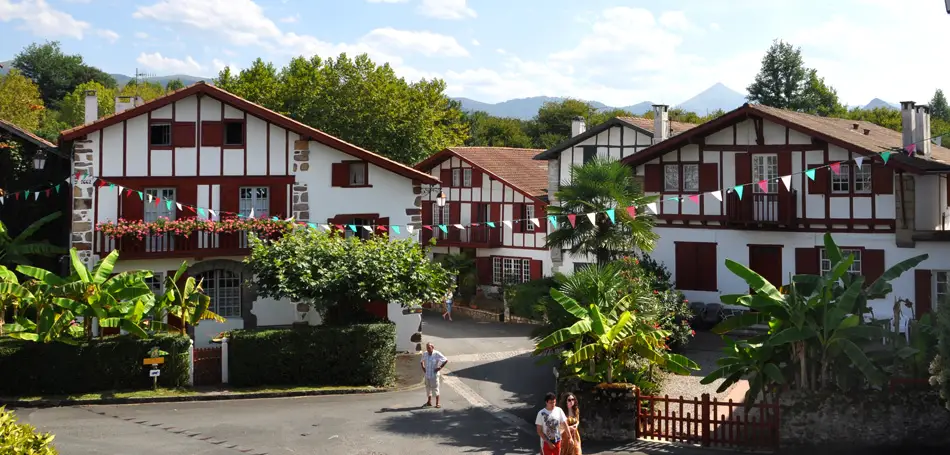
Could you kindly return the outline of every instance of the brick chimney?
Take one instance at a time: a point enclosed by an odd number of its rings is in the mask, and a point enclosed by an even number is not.
[[[654,132],[653,143],[655,144],[670,138],[670,127],[668,109],[669,105],[653,104],[654,116]]]
[[[572,119],[571,126],[571,137],[575,137],[586,132],[586,123],[583,117],[577,116]]]
[[[98,119],[98,107],[97,92],[94,90],[88,90],[85,92],[84,111],[84,124],[92,123]]]
[[[916,125],[915,130],[915,142],[917,145],[917,155],[922,156],[928,160],[931,156],[931,128],[930,107],[927,105],[916,105],[915,121]]]

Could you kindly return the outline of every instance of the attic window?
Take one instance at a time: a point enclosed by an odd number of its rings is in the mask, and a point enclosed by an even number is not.
[[[150,146],[172,146],[171,129],[171,123],[156,123],[151,125],[150,126]]]
[[[244,122],[225,122],[224,145],[244,145]]]

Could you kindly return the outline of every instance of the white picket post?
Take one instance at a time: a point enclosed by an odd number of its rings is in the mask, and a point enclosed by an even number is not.
[[[194,359],[194,344],[193,340],[189,339],[188,357],[189,361],[189,375],[188,386],[194,386],[194,374],[195,370]]]
[[[228,360],[228,351],[229,349],[228,338],[222,338],[221,361],[221,380],[222,384],[228,384],[229,380],[229,374],[228,369],[229,365]]]

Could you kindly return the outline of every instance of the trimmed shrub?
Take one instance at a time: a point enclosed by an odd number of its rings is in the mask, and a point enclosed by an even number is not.
[[[38,433],[32,425],[17,423],[17,419],[14,414],[0,406],[0,454],[58,455],[57,451],[51,444],[54,436],[47,433]]]
[[[158,382],[162,387],[179,387],[187,385],[189,377],[188,350],[191,345],[188,337],[169,335],[161,335],[151,339],[139,339],[128,336],[119,336],[95,340],[77,345],[58,343],[40,343],[11,339],[0,339],[0,371],[4,372],[0,377],[0,395],[27,396],[33,395],[85,393],[112,390],[145,389],[153,385],[143,361],[153,346],[169,353],[160,367],[162,372]]]
[[[325,386],[388,386],[393,382],[395,373],[396,331],[393,322],[371,324],[358,324],[347,326],[296,327],[292,329],[250,330],[236,330],[231,332],[229,339],[229,382],[236,386],[288,385]]]

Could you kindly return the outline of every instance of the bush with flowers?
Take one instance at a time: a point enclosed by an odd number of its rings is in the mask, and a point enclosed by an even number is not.
[[[662,329],[670,333],[667,342],[672,351],[681,352],[689,343],[695,334],[690,322],[693,314],[688,301],[683,294],[675,289],[670,273],[666,267],[644,254],[639,257],[635,256],[625,257],[618,261],[621,265],[624,277],[629,281],[631,288],[637,288],[641,292],[647,288],[654,297],[653,302],[643,304],[652,304],[651,312],[658,315],[658,323]]]
[[[97,224],[97,230],[112,238],[132,237],[140,239],[151,236],[170,234],[178,236],[187,237],[199,232],[218,233],[253,232],[262,238],[277,238],[292,230],[295,225],[289,221],[258,218],[229,217],[219,220],[211,220],[194,217],[177,219],[160,218],[155,221],[147,222],[140,220],[126,220],[121,218],[115,222],[109,222]]]

